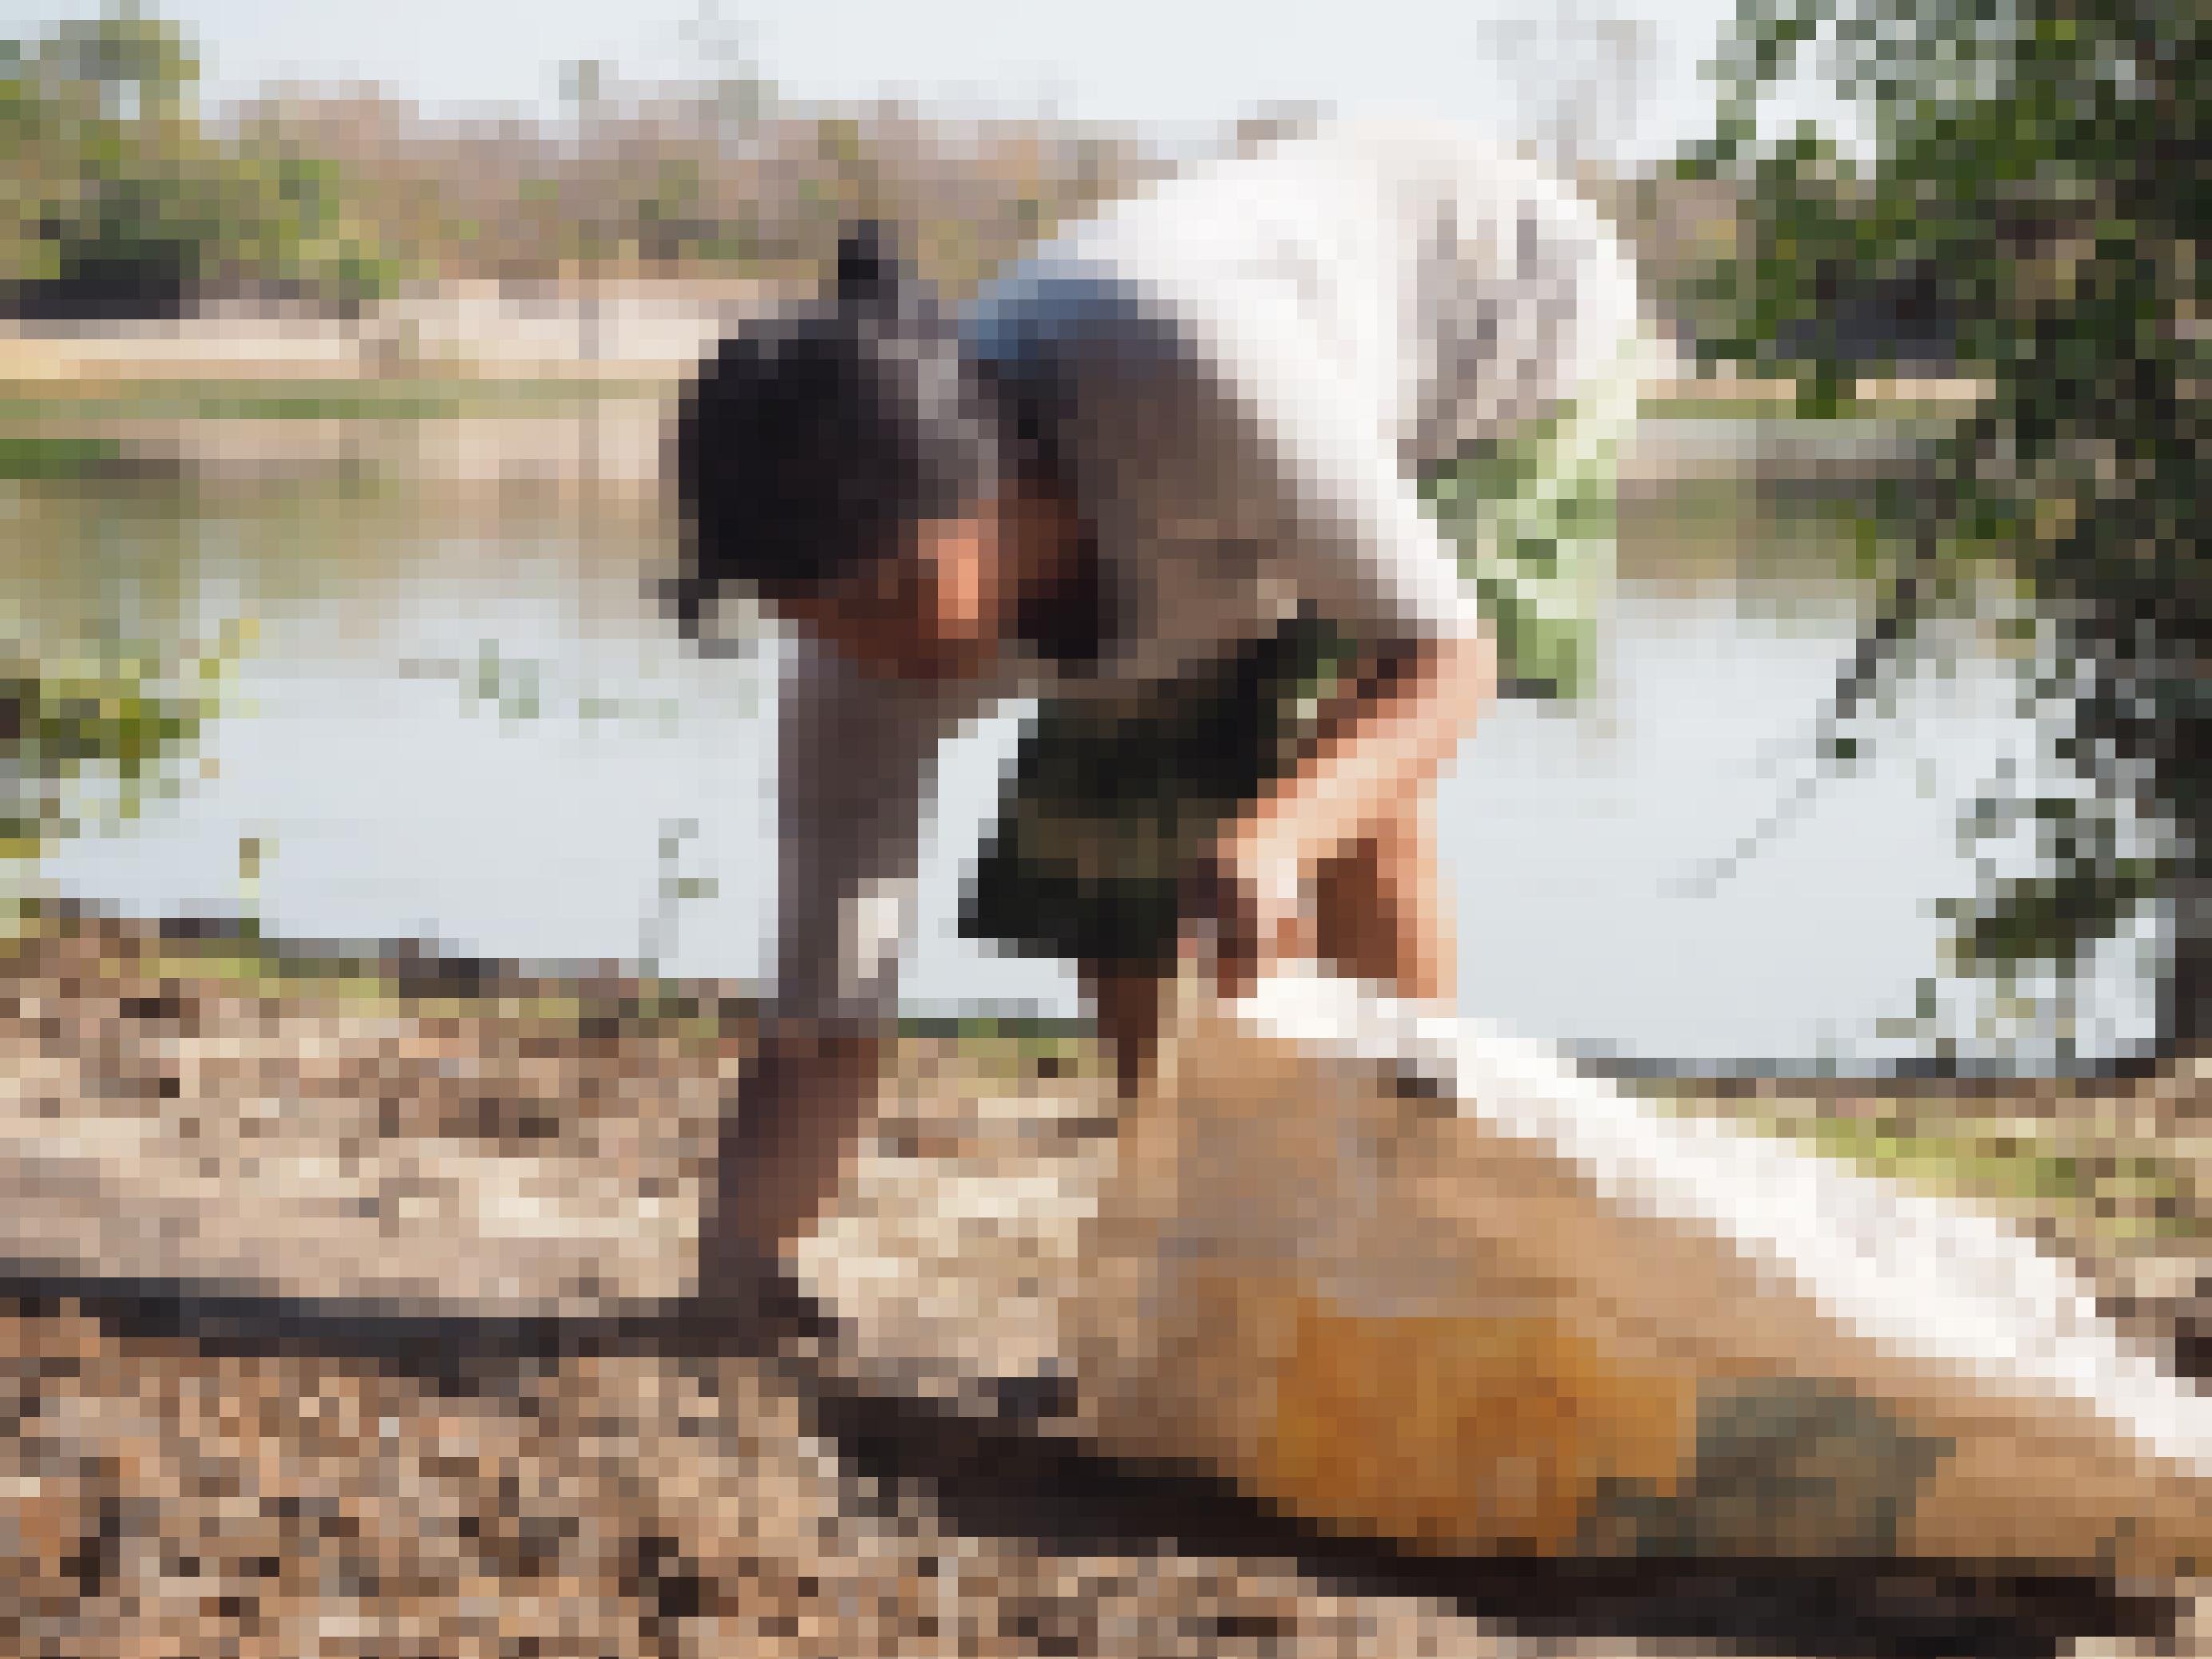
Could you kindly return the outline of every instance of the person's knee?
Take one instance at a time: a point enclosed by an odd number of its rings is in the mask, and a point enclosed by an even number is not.
[[[1166,1000],[1166,985],[1159,975],[1148,972],[1084,964],[1079,968],[1079,980],[1094,1012],[1100,1038],[1125,1092],[1142,1084],[1157,1056],[1159,1032]]]
[[[1433,793],[1425,791],[1405,803],[1404,809],[1382,822],[1360,848],[1360,878],[1371,888],[1373,901],[1388,915],[1401,918],[1431,903],[1441,882]]]
[[[1395,987],[1401,994],[1425,999],[1448,994],[1450,975],[1449,919],[1444,914],[1432,799],[1408,801],[1407,811],[1377,824],[1356,845],[1318,871],[1316,890],[1316,933],[1320,956],[1343,974]]]

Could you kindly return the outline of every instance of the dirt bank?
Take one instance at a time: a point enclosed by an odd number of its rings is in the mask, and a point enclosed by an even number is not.
[[[1461,1564],[1419,1565],[1309,1535],[1196,1480],[1140,1476],[750,1353],[727,1334],[330,1308],[281,1296],[196,1301],[190,1285],[119,1261],[103,1273],[17,1273],[0,1304],[0,1650],[61,1655],[1304,1654],[1531,1653],[2037,1651],[2142,1625],[2149,1613],[2069,1585],[1952,1583],[1839,1568],[1797,1580],[1656,1573],[1595,1578]],[[387,1189],[394,1232],[435,1251],[441,1158],[556,1162],[673,1219],[663,1243],[680,1256],[721,1091],[744,1058],[750,1013],[732,987],[527,978],[495,964],[276,957],[252,945],[82,916],[41,928],[0,963],[0,1042],[10,1112],[59,1136],[136,1135],[142,1166],[246,1191],[265,1160],[309,1154],[416,1182]],[[838,1227],[881,1239],[895,1210],[958,1182],[1078,1181],[1112,1126],[1094,1054],[1074,1037],[975,1034],[907,1038],[887,1119],[842,1202]],[[2130,1133],[2164,1133],[2195,1120],[2193,1094],[2133,1091]],[[1047,1215],[979,1230],[1006,1246],[1044,1249]],[[982,1312],[1020,1325],[1021,1295],[1001,1284]],[[2166,1206],[2195,1224],[2195,1188],[2177,1187]],[[2027,1091],[2048,1116],[2074,1109],[2050,1091]],[[2193,1651],[2185,1627],[2154,1647]]]

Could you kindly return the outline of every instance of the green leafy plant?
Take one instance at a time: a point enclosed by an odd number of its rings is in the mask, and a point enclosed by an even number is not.
[[[137,816],[149,795],[174,787],[174,762],[191,750],[219,708],[222,681],[252,634],[251,624],[233,624],[213,647],[166,674],[155,653],[113,643],[63,659],[40,662],[21,659],[0,672],[0,771],[7,793],[0,798],[0,860],[33,865],[57,842],[91,830],[112,828]]]
[[[696,819],[665,819],[660,825],[658,843],[657,905],[654,913],[641,927],[641,959],[653,972],[673,949],[681,908],[697,900],[714,897],[720,888],[713,878],[683,874],[681,867],[684,848],[699,836],[699,826]]]
[[[2212,609],[2199,522],[2206,348],[2203,320],[2204,12],[2145,0],[1747,0],[1716,65],[1721,88],[1715,131],[1680,162],[1686,179],[1732,183],[1746,215],[1739,247],[1698,277],[1706,360],[1793,378],[1801,414],[1833,415],[1869,362],[1838,322],[1854,283],[1911,281],[1929,295],[1950,330],[1958,368],[1986,381],[1991,394],[1936,446],[1927,470],[1888,489],[1875,511],[1909,532],[1911,550],[1836,690],[1823,729],[1826,757],[1840,761],[1871,693],[1912,660],[1934,616],[1984,607],[1999,571],[2027,586],[2041,616],[2038,699],[2070,715],[2063,753],[2088,787],[2045,804],[2033,872],[1995,878],[1955,910],[1959,966],[2005,981],[2032,968],[2079,974],[2094,951],[2156,901],[2174,919],[2174,960],[2160,994],[2162,1046],[2201,1047],[2212,1001],[2212,908],[2205,884],[2208,619]],[[1862,117],[1869,148],[1856,156],[1808,123],[1779,136],[1761,127],[1779,92],[1809,71]],[[2139,850],[2122,830],[2128,804],[2164,833]]]

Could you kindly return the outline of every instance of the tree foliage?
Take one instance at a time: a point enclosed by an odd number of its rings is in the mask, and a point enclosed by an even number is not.
[[[1063,218],[1161,171],[1165,162],[1134,134],[1038,118],[939,121],[891,101],[860,106],[787,100],[741,52],[702,39],[690,74],[672,81],[630,82],[599,60],[564,66],[565,107],[557,119],[517,109],[495,120],[434,118],[403,98],[364,89],[270,86],[224,111],[202,111],[200,56],[179,27],[112,0],[113,9],[0,45],[0,292],[21,307],[82,316],[105,299],[118,311],[175,310],[215,287],[347,301],[381,297],[404,279],[548,282],[582,278],[697,277],[811,281],[828,266],[841,223],[866,211],[905,224],[921,268],[956,289],[972,284]]]
[[[126,5],[91,19],[61,21],[36,40],[0,41],[0,282],[14,284],[20,301],[76,312],[172,310],[210,284],[274,283],[342,299],[367,298],[389,283],[393,268],[376,252],[373,236],[348,213],[345,185],[332,165],[285,149],[232,140],[204,125],[198,106],[200,60],[179,27]]]
[[[2065,753],[2085,787],[2034,805],[2035,872],[1994,879],[1957,910],[1959,964],[2001,975],[2035,963],[2078,973],[2088,951],[2159,899],[2172,917],[2176,950],[2160,1020],[2168,1046],[2203,1041],[2212,937],[2204,879],[2207,615],[2212,595],[2199,545],[2205,343],[2203,302],[2203,11],[2142,0],[1750,0],[1722,52],[1717,128],[1680,165],[1686,176],[1735,181],[1751,216],[1746,246],[1711,274],[1705,300],[1728,320],[1703,346],[1708,358],[1795,376],[1802,413],[1835,412],[1863,367],[1836,326],[1836,295],[1855,280],[1930,272],[1955,326],[1958,362],[1991,392],[1939,449],[1930,471],[1882,503],[1916,547],[1838,696],[1844,716],[1905,659],[1902,649],[1938,605],[1990,591],[1975,574],[1999,569],[2024,581],[2047,626],[2039,692],[2072,712]],[[1768,118],[1783,89],[1806,76],[1831,87],[1864,125],[1856,155],[1807,123],[1777,137]],[[2122,804],[2166,829],[2151,851],[2130,848]]]

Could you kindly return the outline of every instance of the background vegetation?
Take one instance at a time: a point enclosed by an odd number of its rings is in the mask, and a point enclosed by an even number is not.
[[[2174,942],[2160,1022],[2170,1048],[2203,1043],[2212,925],[2203,874],[2207,598],[2196,507],[2203,446],[2203,17],[2196,9],[2116,0],[1749,0],[1721,53],[1714,132],[1674,167],[1623,178],[1583,161],[1582,181],[1636,240],[1677,329],[1707,366],[1794,383],[1797,417],[1854,415],[1863,376],[1930,368],[1979,380],[1990,394],[1941,429],[1930,460],[1864,492],[1864,536],[1886,562],[1884,602],[1827,709],[1821,753],[1832,769],[1859,763],[1894,677],[1930,655],[1936,617],[1964,612],[2038,659],[2037,696],[2069,720],[2074,783],[2018,808],[1984,802],[1969,829],[1986,851],[1980,891],[1959,903],[1954,965],[2014,988],[2072,983],[2100,944],[2158,915]],[[894,106],[833,109],[790,101],[750,64],[709,52],[702,78],[683,85],[629,86],[606,64],[572,64],[557,118],[441,124],[381,92],[270,89],[246,105],[204,109],[201,60],[184,27],[126,6],[0,46],[0,308],[46,319],[177,313],[222,302],[357,309],[415,283],[808,283],[856,212],[898,221],[923,267],[957,292],[1056,223],[1168,165],[1136,132],[1044,121],[957,122]],[[1812,127],[1778,133],[1765,112],[1794,78],[1822,78],[1863,114],[1869,147],[1855,152]],[[18,768],[64,753],[53,712],[114,702],[22,681],[10,695]],[[106,457],[113,439],[25,432],[0,440],[0,474],[84,471]],[[136,767],[143,743],[106,716],[80,721],[82,762]],[[182,733],[190,722],[161,712],[148,730]]]
[[[210,112],[201,105],[201,58],[182,27],[128,6],[0,46],[0,276],[22,311],[73,316],[173,313],[210,297],[288,298],[342,307],[386,295],[408,279],[553,280],[591,276],[808,278],[833,251],[837,227],[857,212],[884,214],[912,228],[920,260],[941,279],[971,280],[1077,207],[1121,190],[1152,164],[1133,135],[1033,121],[943,123],[890,105],[854,112],[789,105],[743,66],[694,84],[628,86],[604,63],[571,64],[559,118],[441,122],[374,88],[313,91],[272,88],[250,101]]]
[[[2123,0],[1748,0],[1722,58],[1716,131],[1678,170],[1692,184],[1723,184],[1742,207],[1738,245],[1693,278],[1705,360],[1794,380],[1801,413],[1834,414],[1867,358],[1847,297],[1872,280],[1914,287],[1947,324],[1960,367],[1986,380],[1992,393],[1940,444],[1932,470],[1881,493],[1875,516],[1906,533],[1913,550],[1838,686],[1823,741],[1831,764],[1850,765],[1865,738],[1857,723],[1938,613],[1963,609],[2041,646],[2037,694],[2071,718],[2064,750],[2080,785],[2009,813],[1985,802],[1975,830],[2011,854],[1957,910],[1956,965],[2014,984],[2039,969],[2069,982],[2094,949],[2158,905],[2171,920],[2174,960],[2162,987],[2159,1025],[2169,1048],[2201,1048],[2212,1000],[2212,910],[2205,897],[2208,573],[2201,545],[2205,341],[2203,304],[2204,19],[2202,9]],[[1865,117],[1872,152],[1855,158],[1809,125],[1780,137],[1762,130],[1762,111],[1798,75],[1824,78]],[[2160,833],[2131,837],[2121,827],[2121,805],[2135,804]]]

